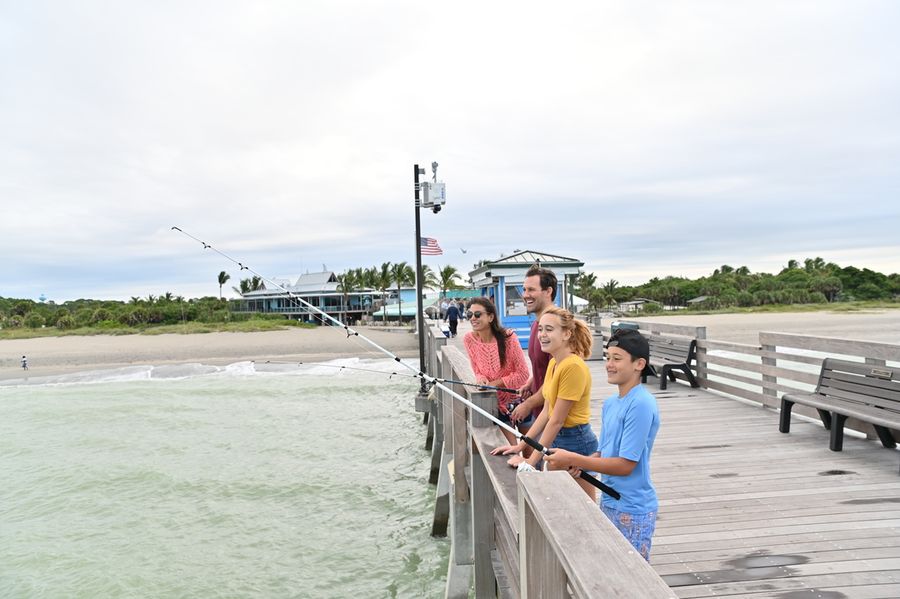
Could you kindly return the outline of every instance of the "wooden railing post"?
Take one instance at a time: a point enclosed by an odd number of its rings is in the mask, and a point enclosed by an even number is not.
[[[447,467],[452,457],[452,403],[453,399],[439,388],[436,393],[436,408],[439,412],[440,432],[440,442],[435,442],[433,449],[432,469],[437,469],[437,486],[435,502],[435,511],[432,530],[432,536],[446,536],[449,521],[450,503],[450,475]],[[449,370],[449,362],[442,351],[441,360],[441,371]]]
[[[496,581],[493,568],[491,553],[495,545],[494,536],[494,521],[495,495],[483,456],[477,453],[476,444],[472,441],[472,483],[471,487],[472,497],[473,549],[475,598],[479,599],[485,597],[496,597]]]
[[[494,494],[487,471],[483,461],[484,457],[478,454],[475,442],[469,444],[472,479],[471,490],[471,511],[473,558],[476,597],[496,597],[496,585],[491,558],[491,551],[494,546]],[[475,405],[494,416],[498,414],[497,396],[495,391],[475,391],[469,393],[468,399]],[[493,423],[475,410],[470,410],[470,429],[493,427]]]
[[[553,597],[562,597],[567,583],[566,573],[536,516],[535,508],[528,499],[523,484],[524,478],[544,475],[544,473],[526,473],[517,479],[518,491],[519,539],[520,589],[522,599]]]
[[[762,374],[763,405],[770,407],[778,408],[779,404],[777,394],[777,385],[778,379],[776,375]],[[759,343],[762,351],[775,353],[777,350],[777,346],[772,344],[767,344],[765,338],[766,333],[762,332],[759,335]],[[764,356],[761,357],[761,362],[763,366],[777,366],[777,358]]]
[[[698,343],[696,351],[697,379],[701,386],[703,388],[706,384],[708,372],[707,371],[707,350],[705,346],[706,334],[706,327],[701,326],[696,328],[695,337]]]
[[[434,377],[441,378],[441,365],[440,356],[441,348],[446,345],[447,339],[436,327],[429,327],[427,331],[428,345],[426,359],[429,375]],[[432,450],[431,471],[428,482],[433,483],[437,482],[436,462],[433,449],[435,438],[443,439],[442,431],[438,425],[440,410],[436,408],[437,401],[429,401],[427,406],[428,422],[428,427],[426,435],[426,450]]]
[[[517,478],[520,562],[520,593],[522,598],[549,597],[566,597],[568,588],[572,597],[587,599],[633,597],[644,599],[674,599],[675,594],[599,509],[581,490],[566,472],[536,472],[519,474]]]
[[[466,467],[470,462],[470,444],[468,434],[468,420],[467,411],[463,403],[444,393],[445,443],[445,450],[452,458],[452,479],[450,483],[450,510],[451,553],[448,565],[448,572],[445,590],[445,598],[467,598],[472,575],[474,558],[473,543],[472,511],[469,486],[466,473]],[[456,348],[448,347],[442,350],[441,355],[443,378],[461,380],[452,365],[454,361],[451,352],[460,353]],[[450,389],[461,395],[467,392],[462,385],[452,385]],[[441,477],[448,468],[443,467]]]

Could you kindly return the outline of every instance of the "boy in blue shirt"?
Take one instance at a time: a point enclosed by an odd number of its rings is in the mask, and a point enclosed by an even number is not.
[[[577,476],[579,470],[600,472],[602,481],[617,490],[622,496],[618,501],[604,494],[601,500],[601,509],[642,556],[649,561],[652,538],[655,528],[658,506],[657,495],[650,479],[649,459],[660,422],[657,401],[640,382],[643,373],[652,374],[649,364],[649,346],[646,340],[638,331],[618,329],[607,344],[607,373],[609,382],[618,386],[618,394],[605,400],[602,410],[602,428],[597,452],[591,456],[584,456],[556,448],[545,460],[559,467],[567,467]]]

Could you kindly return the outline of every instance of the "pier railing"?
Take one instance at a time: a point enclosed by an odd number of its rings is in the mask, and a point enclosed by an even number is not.
[[[759,344],[753,345],[712,340],[707,338],[706,328],[641,321],[634,321],[640,330],[650,333],[662,333],[697,339],[697,361],[694,368],[700,387],[777,410],[780,406],[780,398],[785,393],[809,392],[815,389],[822,362],[827,356],[875,365],[900,366],[900,345],[836,338],[772,332],[759,332]],[[870,424],[848,419],[847,427],[875,437],[874,429]],[[608,339],[614,321],[600,323],[595,321],[595,334]],[[793,412],[819,420],[813,408],[797,405]]]
[[[421,400],[417,407],[428,414],[428,445],[432,450],[431,481],[438,484],[432,533],[437,536],[450,535],[451,543],[445,597],[467,597],[474,580],[475,597],[614,597],[637,596],[648,598],[675,597],[673,592],[622,536],[566,472],[548,472],[518,475],[502,458],[490,455],[491,450],[507,441],[489,420],[440,389],[428,400]],[[467,357],[455,347],[449,346],[438,328],[431,328],[425,336],[430,375],[460,381],[474,381]],[[497,415],[496,393],[455,384],[450,388],[487,412]]]

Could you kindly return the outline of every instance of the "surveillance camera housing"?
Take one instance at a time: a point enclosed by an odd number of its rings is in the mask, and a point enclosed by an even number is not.
[[[425,208],[437,208],[434,212],[438,212],[441,206],[446,203],[445,186],[443,182],[424,182],[420,184],[421,196],[421,201],[420,205]]]

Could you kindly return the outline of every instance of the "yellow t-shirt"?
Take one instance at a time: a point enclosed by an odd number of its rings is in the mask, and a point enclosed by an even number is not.
[[[549,404],[551,415],[558,398],[574,402],[564,422],[564,428],[588,423],[590,418],[590,396],[592,380],[589,369],[583,359],[573,353],[564,359],[558,365],[552,357],[548,365],[545,381],[542,388],[543,397]]]

